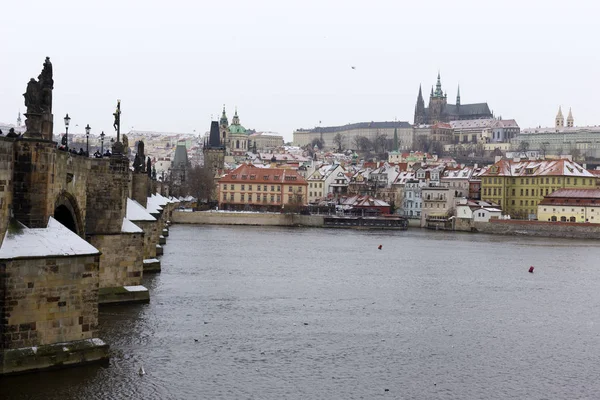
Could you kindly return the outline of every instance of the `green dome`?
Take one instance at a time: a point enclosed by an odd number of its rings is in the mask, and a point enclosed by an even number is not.
[[[231,134],[244,134],[246,133],[246,129],[241,125],[237,124],[231,124],[229,128]]]

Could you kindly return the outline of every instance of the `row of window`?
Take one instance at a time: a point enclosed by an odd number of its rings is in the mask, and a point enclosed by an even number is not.
[[[532,185],[541,184],[562,184],[562,177],[553,177],[551,178],[547,177],[545,178],[520,178],[520,184],[526,184],[524,185],[534,184]],[[483,184],[503,184],[503,178],[495,177],[485,177],[481,179]],[[594,179],[588,178],[573,178],[573,184],[576,185],[578,184],[580,179],[582,185],[594,186]],[[565,180],[566,184],[571,184],[571,178],[566,176]],[[511,183],[516,185],[516,178],[511,178]]]
[[[599,210],[595,209],[591,209],[590,212],[596,212],[596,213],[600,212]],[[571,208],[571,212],[575,212],[575,209],[573,208]],[[553,208],[552,211],[555,212],[556,212],[556,208]],[[585,208],[584,210],[582,207],[581,212],[585,212]],[[565,212],[565,208],[562,208],[562,212]],[[544,207],[543,211],[547,211],[546,207],[545,209]]]
[[[531,200],[532,201],[526,200],[520,200],[519,203],[520,206],[535,206],[539,203],[537,201]],[[516,201],[515,200],[511,200],[511,205],[516,205]]]
[[[519,193],[521,197],[523,196],[527,197],[531,195],[532,197],[541,196],[546,196],[551,193],[560,188],[556,187],[551,188],[531,189],[531,191],[528,189],[523,189],[521,188]],[[483,196],[502,196],[502,188],[483,188]],[[511,196],[516,196],[516,189],[512,188],[511,191]]]
[[[436,206],[438,207],[434,207],[434,204],[431,204],[425,203],[425,208],[440,208],[440,203],[436,203]],[[443,209],[447,208],[445,203],[442,203]]]
[[[228,186],[229,186],[229,190],[236,190],[235,187],[237,185],[233,184],[227,185],[228,184],[223,184],[223,190],[228,190]],[[270,187],[270,191],[273,192],[277,191],[277,192],[281,191],[281,186],[277,186],[271,185]],[[263,187],[262,191],[268,191],[268,186],[266,185],[261,186]],[[242,184],[241,185],[240,184],[241,188],[242,191],[246,190],[246,185]],[[253,185],[248,185],[248,191],[252,191],[253,189]],[[256,191],[261,191],[261,187],[260,185],[256,185]],[[288,192],[293,192],[293,188],[292,186],[288,186]]]
[[[313,182],[309,182],[309,188],[313,188]],[[319,182],[318,184],[318,188],[322,188],[322,182]],[[317,188],[317,182],[314,182],[314,188]]]
[[[253,200],[259,202],[261,201],[261,194],[255,194],[255,197],[252,193],[247,194],[241,193],[240,196],[240,201],[244,202],[245,201],[252,202]],[[271,203],[276,202],[281,202],[281,195],[272,195],[262,194],[262,202],[270,201]],[[223,193],[222,197],[223,201],[228,201],[226,200],[235,201],[235,193]],[[293,195],[288,195],[288,201],[293,201]]]

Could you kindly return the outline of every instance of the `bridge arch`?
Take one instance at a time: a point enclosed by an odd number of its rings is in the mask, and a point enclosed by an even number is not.
[[[84,227],[80,209],[74,196],[66,191],[62,191],[58,196],[55,202],[53,217],[59,222],[79,236],[83,237],[84,231]]]

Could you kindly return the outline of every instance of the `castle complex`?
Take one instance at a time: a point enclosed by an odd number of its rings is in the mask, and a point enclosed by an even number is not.
[[[415,108],[414,121],[414,125],[427,125],[458,120],[488,119],[494,117],[491,112],[487,103],[461,104],[460,91],[460,86],[457,91],[456,104],[447,104],[447,93],[442,90],[440,74],[438,73],[435,91],[432,86],[428,107],[425,107],[421,86],[419,91]]]

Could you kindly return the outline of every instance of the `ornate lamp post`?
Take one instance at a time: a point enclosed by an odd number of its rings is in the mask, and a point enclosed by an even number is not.
[[[102,131],[101,135],[100,133],[101,147],[101,155],[103,155],[104,154],[103,149],[103,144],[105,136],[104,132]]]
[[[88,123],[86,127],[85,126],[86,136],[86,155],[90,156],[89,155],[89,136],[91,128]]]
[[[67,151],[69,150],[68,145],[68,129],[71,118],[68,116],[68,112],[64,118],[65,128],[66,132],[65,135],[65,147]]]

